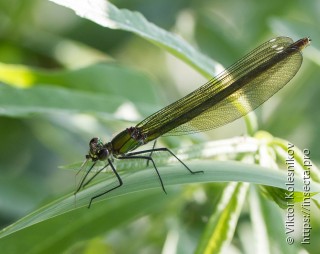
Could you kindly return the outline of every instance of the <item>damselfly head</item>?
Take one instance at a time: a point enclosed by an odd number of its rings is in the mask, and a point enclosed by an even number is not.
[[[92,138],[89,143],[89,154],[87,155],[86,156],[87,159],[91,159],[93,161],[102,160],[102,161],[107,159],[110,153],[109,151],[100,138],[94,137],[96,138]]]

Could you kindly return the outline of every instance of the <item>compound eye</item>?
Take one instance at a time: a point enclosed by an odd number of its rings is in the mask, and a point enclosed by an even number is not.
[[[109,151],[105,148],[103,149],[102,149],[97,153],[98,159],[102,161],[107,159],[109,156]]]
[[[98,139],[98,138],[95,137],[91,139],[89,143],[90,146],[92,143],[97,143]]]
[[[102,144],[103,144],[100,138],[96,137],[95,137],[91,139],[89,143],[89,146],[92,147],[96,147]]]
[[[92,159],[93,161],[100,160],[100,156],[101,150],[103,150],[105,149],[102,141],[100,138],[95,137],[91,139],[89,143],[89,152],[88,157]],[[105,152],[102,152],[102,154],[105,154]]]

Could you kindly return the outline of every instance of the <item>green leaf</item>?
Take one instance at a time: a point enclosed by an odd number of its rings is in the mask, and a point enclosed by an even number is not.
[[[75,244],[95,237],[109,231],[114,230],[126,224],[135,219],[159,210],[164,207],[170,196],[165,196],[155,190],[146,192],[142,192],[111,199],[106,202],[94,206],[90,209],[84,208],[71,210],[62,216],[55,217],[45,221],[38,223],[26,228],[22,228],[19,231],[0,239],[0,245],[1,253],[8,253],[43,254],[41,253],[52,254],[61,253]],[[29,216],[37,217],[37,211]],[[14,225],[21,223],[17,221]]]
[[[50,85],[63,87],[81,91],[86,91],[91,93],[104,94],[110,94],[119,96],[135,102],[141,102],[155,104],[159,99],[158,93],[154,89],[155,85],[153,81],[144,74],[136,70],[133,70],[129,68],[111,63],[101,63],[78,69],[72,70],[52,70],[36,69],[21,65],[17,65],[0,63],[0,81],[15,87],[28,88],[35,86],[42,86],[50,84]],[[143,96],[135,91],[143,91]]]
[[[250,214],[252,225],[253,231],[253,235],[254,235],[256,240],[254,244],[249,245],[251,250],[255,250],[255,252],[263,253],[267,254],[270,253],[270,244],[267,231],[266,221],[263,215],[261,200],[261,199],[258,193],[258,188],[255,188],[252,186],[249,191],[250,203]],[[244,245],[244,246],[248,246],[248,243]]]
[[[156,45],[168,51],[190,65],[208,78],[213,76],[213,74],[217,74],[217,70],[221,70],[221,66],[217,63],[200,53],[182,39],[175,35],[162,29],[146,20],[140,13],[118,8],[109,2],[104,0],[50,0],[53,2],[71,9],[79,16],[90,20],[104,27],[107,27],[111,29],[119,29],[132,32],[150,41]]]
[[[0,84],[0,115],[17,116],[22,116],[37,113],[42,113],[40,114],[61,112],[68,113],[82,113],[86,112],[106,114],[111,114],[115,112],[120,105],[127,102],[126,100],[120,97],[96,94],[92,94],[79,91],[75,91],[61,87],[47,86],[41,86],[24,89],[16,88]]]
[[[304,192],[299,191],[289,192],[288,190],[267,186],[261,186],[262,193],[267,197],[277,203],[278,206],[283,209],[287,209],[288,205],[289,202],[293,204],[294,203],[298,203],[303,202],[304,198],[307,198],[304,196]],[[312,192],[308,192],[309,197],[311,198],[319,193],[316,192],[314,193]]]
[[[152,112],[154,108],[150,106],[146,107],[149,103],[153,105],[158,101],[159,96],[156,96],[151,80],[141,73],[120,66],[103,64],[99,64],[77,70],[65,71],[52,71],[36,70],[23,66],[0,64],[0,81],[6,82],[12,86],[0,84],[0,115],[15,116],[24,116],[32,114],[63,113],[90,113],[100,115],[109,118],[114,118],[114,114],[123,107],[131,115],[123,116],[128,120],[139,120],[141,114],[146,115]],[[144,96],[134,92],[136,89],[144,91]],[[23,89],[15,87],[24,87]],[[135,104],[131,103],[133,100]]]
[[[285,172],[267,169],[255,165],[229,161],[223,162],[215,161],[211,162],[205,161],[197,162],[189,162],[188,166],[195,170],[202,170],[205,172],[191,175],[183,168],[178,164],[159,168],[160,173],[165,186],[190,183],[221,182],[240,181],[277,187],[281,188],[285,188],[286,176]],[[76,195],[76,204],[74,194],[70,194],[55,201],[43,207],[12,225],[0,233],[0,238],[13,233],[22,229],[65,213],[84,206],[88,206],[89,202],[92,197],[113,187],[118,183],[113,175],[107,179],[101,179]],[[97,199],[96,201],[101,200],[108,199],[130,193],[140,191],[144,191],[156,188],[161,192],[160,184],[154,170],[150,169],[135,171],[132,173],[119,172],[125,185]],[[297,191],[303,191],[303,180],[297,177],[295,185]],[[320,192],[320,184],[312,183],[313,191]],[[145,165],[145,161],[140,161],[141,168]],[[99,205],[94,202],[92,206]]]
[[[211,216],[201,239],[197,248],[196,253],[204,253],[206,254],[223,252],[223,247],[227,246],[231,242],[239,217],[242,208],[245,200],[249,184],[245,183],[229,183],[225,189],[222,196],[216,211]]]
[[[311,157],[310,153],[311,153],[309,149],[300,150],[298,147],[292,144],[288,141],[280,138],[274,138],[270,144],[274,149],[276,151],[277,155],[282,161],[289,165],[294,166],[296,173],[300,173],[306,177],[306,179],[310,178],[315,181],[320,183],[320,171],[316,165],[311,161],[310,157]],[[288,153],[291,149],[290,154]]]

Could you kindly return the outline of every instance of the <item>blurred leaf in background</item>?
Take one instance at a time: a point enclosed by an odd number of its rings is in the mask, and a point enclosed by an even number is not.
[[[320,123],[319,90],[319,18],[320,6],[318,1],[270,1],[264,2],[240,0],[210,1],[206,0],[170,1],[123,0],[111,1],[115,6],[138,12],[121,11],[120,14],[144,20],[139,13],[156,25],[147,31],[144,23],[131,23],[126,27],[125,19],[119,19],[123,27],[106,27],[83,18],[67,8],[48,1],[32,0],[27,1],[17,0],[0,2],[0,188],[0,222],[2,228],[42,206],[74,190],[75,182],[75,171],[58,169],[59,166],[83,160],[88,148],[88,142],[92,136],[101,136],[106,142],[115,134],[198,87],[221,69],[220,62],[226,67],[262,42],[280,35],[297,39],[308,36],[312,37],[312,44],[304,53],[304,62],[300,71],[289,85],[256,111],[258,117],[259,127],[302,148],[309,148],[313,162],[319,166],[320,156],[318,128]],[[170,187],[168,196],[162,194],[158,189],[126,195],[95,204],[90,210],[81,208],[32,226],[0,240],[0,247],[6,247],[7,253],[20,253],[30,246],[29,253],[128,253],[128,245],[132,253],[191,253],[206,245],[203,234],[206,225],[216,225],[218,218],[230,216],[234,212],[239,220],[226,220],[230,224],[217,233],[222,236],[220,244],[231,242],[227,253],[250,253],[253,236],[262,247],[254,246],[261,253],[297,253],[302,247],[315,254],[320,246],[315,239],[320,230],[318,218],[314,220],[311,245],[287,245],[284,236],[284,213],[275,203],[266,199],[256,189],[240,183],[236,185],[219,183]],[[167,147],[189,146],[209,140],[234,137],[246,133],[242,119],[227,126],[202,134],[167,138],[159,141]],[[222,210],[216,206],[226,199],[231,203]],[[260,226],[261,231],[251,226],[253,221]],[[46,235],[48,239],[38,242],[39,237]],[[224,233],[234,231],[233,238]],[[21,244],[13,247],[18,238]],[[245,203],[244,199],[249,197],[251,202]],[[300,235],[301,227],[295,231]]]

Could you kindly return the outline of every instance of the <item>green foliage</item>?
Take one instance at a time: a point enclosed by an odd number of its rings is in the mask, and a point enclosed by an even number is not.
[[[1,173],[0,183],[1,215],[0,253],[215,253],[236,250],[243,253],[251,253],[253,247],[257,253],[295,253],[302,249],[314,252],[320,247],[314,239],[319,231],[319,218],[314,215],[319,211],[320,173],[315,164],[320,158],[318,130],[320,112],[315,98],[319,97],[317,46],[320,39],[316,32],[319,17],[313,2],[299,2],[281,3],[274,1],[257,3],[253,1],[162,1],[158,2],[138,1],[121,1],[117,3],[136,11],[122,9],[105,0],[52,0],[53,4],[34,1],[13,4],[0,3],[2,19],[0,49],[0,133],[2,140],[0,163]],[[246,118],[246,126],[251,137],[232,138],[211,142],[206,139],[222,139],[218,132],[194,136],[164,138],[158,146],[180,146],[173,151],[194,170],[203,170],[204,174],[191,175],[168,155],[158,153],[154,157],[169,195],[162,194],[156,174],[144,161],[115,161],[117,168],[124,181],[124,186],[100,198],[90,209],[86,208],[91,197],[115,185],[115,177],[107,171],[74,197],[75,170],[80,168],[81,162],[69,163],[81,160],[86,152],[88,140],[94,135],[111,138],[113,134],[135,123],[166,104],[166,99],[175,100],[181,96],[173,86],[172,79],[182,78],[184,95],[188,82],[194,83],[189,67],[181,66],[162,52],[171,54],[207,78],[217,73],[221,66],[174,33],[161,28],[161,24],[185,37],[215,59],[230,63],[260,43],[277,35],[286,35],[296,39],[307,36],[312,38],[312,46],[305,50],[303,67],[290,86],[265,105],[258,112],[258,120],[253,116]],[[293,246],[287,244],[283,218],[287,208],[286,191],[288,146],[292,143],[309,149],[298,149],[294,144],[295,185],[294,199],[297,225],[301,218],[298,208],[303,200],[304,183],[303,178],[310,167],[312,214],[311,245],[300,245],[298,238]],[[227,135],[238,136],[238,124]],[[256,122],[269,132],[257,132]],[[159,15],[159,10],[169,10],[166,14]],[[273,138],[269,133],[285,138]],[[159,88],[158,83],[169,84]],[[159,26],[148,20],[157,21]]]

